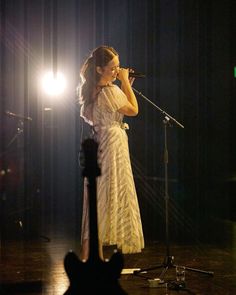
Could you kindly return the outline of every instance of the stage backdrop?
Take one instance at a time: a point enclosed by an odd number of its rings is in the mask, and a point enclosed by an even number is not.
[[[79,107],[76,103],[76,88],[79,82],[79,72],[82,63],[94,47],[104,44],[112,46],[119,52],[122,67],[131,67],[146,74],[146,79],[136,79],[134,87],[159,107],[184,125],[184,129],[172,122],[167,128],[169,201],[167,207],[165,201],[164,128],[162,113],[139,95],[140,114],[134,118],[125,118],[130,127],[128,133],[132,162],[146,240],[156,240],[164,242],[166,226],[165,219],[167,208],[169,215],[170,241],[188,241],[196,244],[205,241],[223,243],[235,242],[233,231],[235,218],[235,182],[236,178],[235,135],[235,80],[234,73],[236,48],[235,43],[235,1],[156,0],[152,1],[130,0],[109,1],[55,0],[27,1],[1,0],[0,54],[1,68],[0,88],[1,94],[1,232],[2,238],[12,237],[51,236],[62,233],[70,235],[79,241],[80,232],[82,193],[82,180],[79,156],[81,140],[91,132],[79,119]],[[67,80],[67,86],[64,93],[50,98],[43,90],[40,80],[44,72],[55,68],[63,72]],[[24,117],[12,116],[7,111]]]

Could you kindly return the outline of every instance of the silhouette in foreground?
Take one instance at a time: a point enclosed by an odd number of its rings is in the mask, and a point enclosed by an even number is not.
[[[120,286],[119,281],[120,276],[124,263],[123,255],[119,252],[115,252],[109,261],[104,261],[99,257],[99,251],[97,221],[97,207],[96,184],[96,178],[101,174],[100,169],[97,163],[98,143],[93,139],[86,139],[82,144],[82,148],[84,153],[85,165],[83,172],[83,176],[87,178],[88,182],[89,210],[90,213],[89,222],[90,237],[89,242],[89,257],[87,261],[81,261],[73,251],[67,253],[64,259],[64,267],[70,282],[70,285],[64,295],[87,294],[96,294],[95,293],[106,295],[128,295]]]

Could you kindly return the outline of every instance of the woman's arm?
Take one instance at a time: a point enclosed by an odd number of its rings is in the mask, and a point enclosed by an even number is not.
[[[117,78],[121,81],[121,88],[127,97],[128,101],[126,105],[119,109],[118,112],[128,116],[135,116],[138,114],[139,108],[138,110],[138,105],[136,97],[131,86],[134,80],[133,77],[131,81],[129,79],[129,70],[127,69],[121,68],[120,70]]]

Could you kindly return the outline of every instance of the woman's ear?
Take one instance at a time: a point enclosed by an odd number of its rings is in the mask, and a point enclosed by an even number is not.
[[[97,73],[102,74],[102,68],[99,66],[97,66],[96,69]]]

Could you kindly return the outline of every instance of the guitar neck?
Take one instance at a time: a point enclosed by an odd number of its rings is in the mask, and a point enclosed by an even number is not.
[[[88,191],[89,193],[89,215],[90,213],[89,224],[90,235],[89,244],[89,259],[97,260],[100,259],[99,254],[99,248],[98,233],[97,212],[97,201],[96,182],[96,178],[92,177],[89,177]]]

